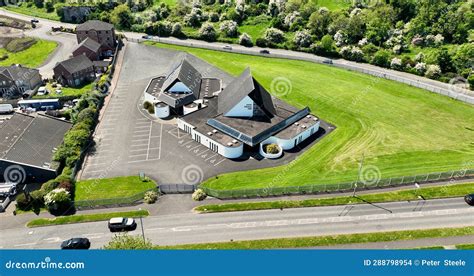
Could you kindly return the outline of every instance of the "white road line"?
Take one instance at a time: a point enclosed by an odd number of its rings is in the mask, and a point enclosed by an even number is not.
[[[137,135],[133,135],[132,137],[144,137],[149,135],[147,134],[141,134]]]
[[[147,156],[147,154],[145,153],[143,154],[129,155],[129,158],[133,158],[143,156]]]
[[[137,149],[133,150],[130,150],[130,152],[134,152],[147,151],[147,149]]]
[[[191,151],[201,146],[201,144],[198,145],[194,147],[189,149],[188,151]]]
[[[206,161],[216,156],[218,154],[215,154],[210,157],[204,160]]]
[[[149,155],[149,151],[151,140],[151,135],[152,131],[153,123],[151,120],[150,122],[149,135],[148,139],[148,143],[147,150],[146,158],[148,161]]]
[[[132,141],[132,143],[136,142],[145,141],[151,141],[148,139],[132,139],[131,143]],[[148,144],[149,146],[149,143]]]
[[[159,154],[158,159],[161,159],[161,151],[162,137],[161,139],[163,130],[163,124],[161,124],[160,135],[159,150]]]
[[[143,144],[135,144],[129,146],[131,147],[145,146],[148,144],[145,143]]]
[[[226,160],[227,159],[222,159],[222,160],[215,164],[214,166],[216,166]]]
[[[29,246],[38,244],[35,242],[33,243],[28,243],[13,245],[16,247]]]

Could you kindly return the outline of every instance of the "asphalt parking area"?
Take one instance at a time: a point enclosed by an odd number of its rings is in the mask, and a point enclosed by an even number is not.
[[[85,160],[82,170],[79,175],[79,179],[103,178],[120,176],[137,175],[142,172],[162,184],[196,184],[210,177],[220,174],[229,172],[262,168],[287,164],[304,151],[285,152],[282,158],[274,160],[257,160],[252,157],[242,160],[228,160],[193,140],[190,135],[177,128],[174,120],[161,120],[153,118],[142,108],[143,92],[152,77],[164,74],[170,65],[174,57],[179,52],[133,43],[129,43],[126,48],[123,64],[116,87],[105,109],[94,136],[95,145],[91,149]],[[230,82],[230,77],[224,72],[195,57],[190,57],[191,61],[200,71],[205,72],[204,77],[217,77],[223,80],[224,84]],[[303,147],[309,147],[320,139],[315,139]],[[324,128],[328,127],[323,123]]]

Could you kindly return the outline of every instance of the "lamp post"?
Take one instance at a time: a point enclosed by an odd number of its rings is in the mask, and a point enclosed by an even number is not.
[[[142,233],[143,240],[144,244],[146,244],[146,240],[145,237],[143,223],[142,216],[140,213],[140,222]],[[139,208],[139,212],[140,211],[143,209]]]

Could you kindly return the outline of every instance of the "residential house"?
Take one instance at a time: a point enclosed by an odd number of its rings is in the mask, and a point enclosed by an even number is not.
[[[0,96],[3,98],[16,98],[20,97],[27,91],[36,89],[40,86],[42,82],[42,78],[37,69],[28,68],[20,65],[14,65],[10,66],[0,66]]]
[[[101,46],[98,42],[88,37],[80,43],[73,52],[73,56],[75,57],[80,55],[84,55],[88,57],[90,60],[95,61],[99,60],[102,54],[101,51]]]
[[[79,55],[77,56],[61,62],[57,64],[53,69],[54,73],[54,79],[63,85],[74,87],[80,86],[92,81],[96,79],[94,67],[92,62],[87,56],[83,55]]]
[[[97,20],[89,20],[82,24],[77,25],[76,30],[76,34],[78,43],[80,43],[88,38],[89,38],[97,42],[101,45],[101,53],[107,55],[111,55],[115,49],[116,43],[116,38],[114,26],[111,24]]]

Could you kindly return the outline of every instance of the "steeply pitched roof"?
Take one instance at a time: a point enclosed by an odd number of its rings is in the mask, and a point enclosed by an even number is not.
[[[87,31],[92,29],[95,30],[111,30],[115,27],[113,25],[102,21],[96,20],[90,20],[78,25],[77,24],[76,30],[81,31]]]
[[[1,125],[2,134],[0,137],[2,145],[5,142],[6,147],[0,153],[0,158],[16,162],[42,167],[48,167],[48,163],[52,162],[53,150],[60,145],[66,132],[71,128],[72,124],[66,121],[43,115],[33,117],[26,115],[15,113],[11,119]],[[14,135],[14,139],[6,134],[3,136],[3,130],[9,130],[9,135]],[[19,123],[21,125],[15,125]]]
[[[218,114],[224,114],[229,111],[247,96],[249,96],[264,113],[267,116],[271,117],[276,114],[276,112],[271,96],[252,76],[248,67],[244,72],[225,87],[218,97]]]
[[[63,61],[57,64],[56,64],[55,68],[60,65],[61,65],[71,74],[85,69],[93,66],[92,62],[87,56],[83,55],[79,55],[77,56]]]
[[[202,78],[202,76],[190,63],[186,58],[186,54],[185,56],[180,55],[178,58],[179,63],[175,63],[168,74],[165,81],[162,86],[162,91],[165,91],[169,89],[177,82],[182,82],[191,90],[194,95],[196,99],[199,98],[200,87]]]
[[[20,65],[11,65],[13,66],[9,66],[3,67],[5,66],[0,66],[0,74],[4,75],[8,78],[14,81],[21,79],[26,80],[31,79],[35,74],[39,74],[39,72],[37,69],[27,68],[29,67],[24,67]]]
[[[88,37],[80,43],[76,48],[74,51],[75,51],[81,47],[83,46],[96,53],[98,53],[100,49],[101,45],[97,42],[92,39],[91,39]]]

